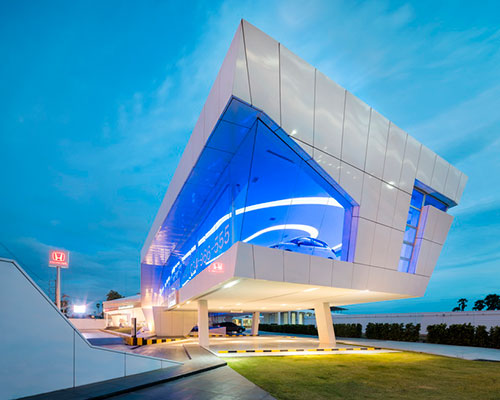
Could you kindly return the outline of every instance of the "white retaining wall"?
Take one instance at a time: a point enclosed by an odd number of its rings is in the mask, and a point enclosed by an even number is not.
[[[81,318],[83,319],[75,318],[69,318],[70,322],[80,331],[85,330],[96,330],[105,329],[106,325],[106,320],[104,319],[99,319]]]
[[[431,325],[444,323],[448,325],[470,323],[475,326],[483,325],[489,328],[493,326],[500,326],[500,311],[465,311],[463,312],[433,312],[411,313],[375,314],[361,314],[355,315],[333,314],[333,320],[334,324],[349,323],[358,323],[362,324],[364,332],[368,323],[401,323],[406,324],[408,323],[421,324],[421,333],[426,335],[427,326]]]
[[[9,399],[29,396],[126,376],[178,365],[178,363],[151,357],[96,347],[91,345],[15,261],[0,258],[0,302],[3,306],[1,310],[0,327],[1,336],[0,345],[0,399]]]

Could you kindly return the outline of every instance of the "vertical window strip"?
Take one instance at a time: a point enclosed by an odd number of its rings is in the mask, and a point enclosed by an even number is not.
[[[447,211],[447,205],[436,198],[414,187],[411,200],[405,228],[405,234],[401,251],[399,264],[398,267],[398,271],[415,273],[415,271],[409,271],[410,267],[415,251],[415,247],[422,209],[426,205],[430,205],[445,212]],[[410,229],[415,231],[412,240],[407,240],[407,233]],[[415,212],[418,212],[418,218],[414,222]]]
[[[423,205],[425,202],[425,193],[422,192],[414,188],[411,200],[405,228],[405,234],[398,267],[398,271],[403,272],[408,272],[413,255],[421,212]],[[415,231],[412,240],[406,240],[407,232],[413,229]],[[417,215],[416,222],[414,220]]]

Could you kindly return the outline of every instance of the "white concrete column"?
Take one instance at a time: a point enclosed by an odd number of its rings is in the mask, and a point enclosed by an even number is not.
[[[256,336],[258,335],[260,319],[260,312],[253,312],[252,315],[252,321],[251,334],[252,336]]]
[[[208,307],[207,300],[198,300],[198,335],[199,345],[203,347],[209,347],[209,332],[208,311]]]
[[[281,325],[281,312],[278,312],[277,315],[277,324],[280,325]]]
[[[315,309],[316,324],[317,326],[320,345],[325,346],[336,346],[336,341],[334,331],[332,318],[329,303],[320,303],[315,305],[314,311]]]

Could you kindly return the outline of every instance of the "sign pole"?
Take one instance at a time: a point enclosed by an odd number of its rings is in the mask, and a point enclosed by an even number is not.
[[[61,268],[69,268],[69,252],[65,250],[50,250],[49,255],[49,267],[53,267],[57,268],[56,276],[55,300],[57,308],[61,311]]]
[[[57,269],[56,280],[56,305],[59,310],[61,310],[61,305],[60,286],[60,271],[61,269],[58,265]]]

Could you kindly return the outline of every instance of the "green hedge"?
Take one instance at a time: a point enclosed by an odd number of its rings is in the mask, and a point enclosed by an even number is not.
[[[293,334],[317,335],[317,328],[313,325],[293,325],[287,324],[283,325],[271,324],[259,324],[259,330],[270,332],[288,333]],[[362,328],[361,324],[334,324],[334,328],[336,336],[345,337],[356,338],[360,338],[362,335]]]
[[[467,324],[455,324],[448,326],[444,324],[429,325],[427,328],[427,342],[432,343],[468,346],[500,348],[500,326],[493,327],[488,331],[485,326],[479,326],[475,327],[469,323]]]
[[[294,334],[317,335],[317,328],[313,325],[309,325],[287,324],[282,325],[272,324],[264,324],[260,323],[259,326],[259,330],[271,332],[288,333]]]
[[[447,326],[446,324],[430,325],[427,328],[427,342],[433,343],[481,347],[500,348],[500,326],[493,327],[488,331],[485,326],[474,327],[470,324],[458,324]],[[365,336],[370,339],[393,340],[415,342],[419,340],[420,330],[420,324],[407,324],[369,323],[366,329]],[[301,334],[317,336],[317,328],[313,325],[294,325],[260,324],[259,329],[263,331],[296,334]],[[340,337],[357,338],[362,337],[362,328],[361,324],[334,324],[335,334]]]
[[[415,342],[419,340],[420,328],[420,324],[400,324],[392,323],[394,324],[384,323],[368,323],[365,334],[366,338],[373,339],[389,340],[404,341]]]
[[[335,335],[339,337],[354,338],[361,338],[362,336],[362,325],[358,323],[358,324],[353,323],[351,324],[334,324]]]

